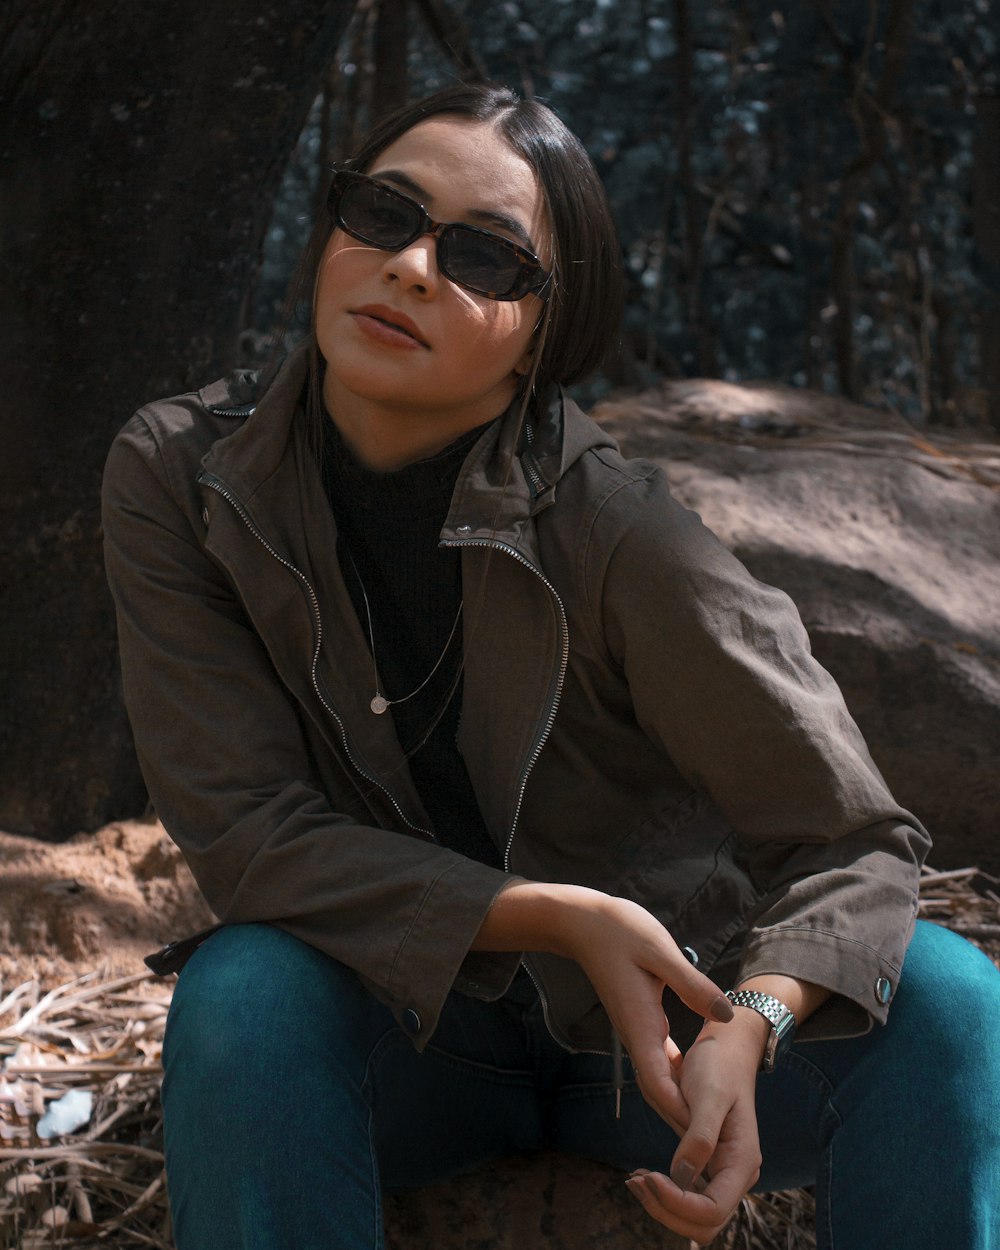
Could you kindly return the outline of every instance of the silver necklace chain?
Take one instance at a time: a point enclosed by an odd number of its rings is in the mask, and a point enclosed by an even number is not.
[[[462,615],[464,599],[460,601],[456,615],[444,647],[433,667],[420,684],[408,694],[396,699],[387,699],[381,689],[370,605],[364,584],[352,554],[348,548],[348,557],[362,594],[367,619],[369,640],[372,654],[375,689],[375,693],[369,704],[371,711],[376,715],[382,715],[392,706],[407,702],[425,688],[440,667],[449,651]]]

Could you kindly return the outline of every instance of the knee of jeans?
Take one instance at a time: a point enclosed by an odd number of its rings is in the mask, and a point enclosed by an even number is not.
[[[354,972],[284,931],[263,923],[225,926],[197,950],[179,976],[171,1005],[164,1044],[164,1066],[168,1073],[173,1062],[196,1066],[203,1077],[226,1078],[228,1074],[256,1070],[275,1072],[285,1063],[301,1061],[304,1047],[331,1045],[333,1029],[350,1038],[353,1020],[367,1008],[365,991]]]
[[[958,935],[937,925],[921,921],[918,925],[904,964],[899,1005],[908,1016],[915,1016],[914,1024],[943,1062],[952,1051],[967,1062],[970,1054],[982,1049],[993,1054],[993,1067],[997,1065],[995,1041],[995,1022],[1000,1012],[1000,971],[982,952]]]

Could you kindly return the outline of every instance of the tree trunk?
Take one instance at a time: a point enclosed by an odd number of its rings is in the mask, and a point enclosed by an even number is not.
[[[374,77],[372,85],[372,100],[371,121],[376,123],[405,103],[408,98],[408,41],[409,25],[407,0],[394,0],[390,3],[380,0],[377,11],[374,35]]]
[[[0,650],[5,660],[0,697],[0,829],[56,839],[136,811],[145,802],[120,701],[112,610],[103,580],[97,503],[102,464],[113,433],[142,401],[204,383],[236,363],[243,310],[282,169],[351,10],[350,0],[295,0],[283,5],[183,0],[138,5],[127,0],[19,0],[7,6],[0,46],[0,201],[3,205],[0,382],[4,455],[0,460],[0,522],[6,543],[0,561]]]
[[[860,149],[842,176],[840,205],[832,234],[831,265],[831,288],[837,312],[832,332],[840,389],[850,400],[861,400],[862,386],[854,336],[857,285],[854,258],[857,213],[862,194],[876,165],[883,157],[887,142],[887,124],[911,41],[915,0],[889,0],[885,24],[883,58],[880,76],[869,91],[870,61],[876,46],[881,16],[881,0],[868,0],[868,26],[862,52],[856,64],[851,61],[850,45],[834,30],[831,7],[824,5],[822,10],[829,32],[844,61],[844,71],[853,84],[850,106]]]
[[[991,298],[989,304],[982,312],[980,326],[980,364],[981,384],[986,393],[988,422],[993,430],[1000,433],[1000,169],[996,155],[1000,147],[1000,96],[980,97],[977,103],[978,122],[974,149],[973,224],[976,247],[984,263],[983,268]]]
[[[676,129],[678,156],[678,178],[683,199],[684,217],[684,253],[683,272],[685,287],[686,319],[697,345],[697,370],[701,376],[713,376],[716,371],[714,337],[703,289],[705,233],[704,217],[694,169],[694,137],[695,115],[694,88],[694,48],[690,6],[687,0],[674,0],[672,13],[677,46],[676,57],[676,86],[678,98],[678,117]]]

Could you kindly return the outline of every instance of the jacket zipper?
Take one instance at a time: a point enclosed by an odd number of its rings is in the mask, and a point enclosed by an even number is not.
[[[559,611],[562,645],[559,673],[556,690],[543,731],[521,775],[515,812],[505,850],[503,864],[505,872],[510,872],[510,854],[520,814],[528,778],[552,729],[560,700],[568,664],[569,652],[568,629],[564,606],[556,589],[538,568],[514,548],[497,540],[480,539],[460,540],[443,541],[442,546],[451,547],[474,546],[492,548],[505,552],[537,576],[549,592]],[[615,1118],[621,1118],[621,1095],[624,1079],[621,1041],[614,1033],[612,1050],[588,1049],[585,1053],[597,1054],[611,1057],[613,1061],[613,1078],[615,1089]],[[550,1006],[543,989],[526,961],[522,960],[522,964],[536,989],[543,1008],[543,1014],[549,1031],[555,1036],[552,1025]]]
[[[552,485],[542,476],[535,459],[533,450],[534,436],[533,427],[529,419],[525,425],[525,449],[521,456],[521,463],[532,486],[536,499]]]
[[[510,872],[510,853],[520,815],[525,790],[528,778],[552,729],[559,704],[568,664],[569,653],[568,628],[564,606],[558,593],[552,584],[536,566],[513,547],[497,540],[483,539],[456,539],[442,541],[443,547],[485,547],[505,552],[533,573],[543,584],[556,604],[559,614],[561,641],[560,665],[555,694],[543,730],[519,778],[516,804],[513,819],[504,852],[503,867],[505,872]]]
[[[403,822],[411,829],[436,842],[437,838],[432,831],[422,828],[409,820],[393,795],[381,781],[359,766],[350,749],[349,742],[343,722],[321,689],[318,681],[317,668],[322,645],[323,629],[318,596],[305,574],[281,555],[256,525],[241,502],[224,482],[203,469],[197,476],[198,482],[212,489],[228,502],[254,537],[273,558],[295,576],[306,590],[312,610],[316,633],[316,640],[310,667],[311,684],[322,705],[338,726],[347,758],[358,773],[387,796]]]
[[[556,690],[543,730],[520,776],[515,810],[504,853],[503,866],[505,872],[510,873],[510,856],[528,778],[552,729],[560,700],[569,658],[568,626],[563,603],[556,589],[538,568],[513,547],[497,540],[482,539],[444,540],[441,545],[447,547],[486,547],[504,552],[528,569],[542,582],[558,608],[562,646]],[[542,1005],[544,1017],[550,1032],[554,1036],[551,1019],[550,1005],[543,989],[526,961],[522,959],[521,963],[535,987]],[[604,1050],[587,1053],[608,1054]]]

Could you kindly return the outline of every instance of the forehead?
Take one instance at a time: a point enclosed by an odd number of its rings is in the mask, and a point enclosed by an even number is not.
[[[536,176],[530,165],[509,146],[498,129],[490,123],[445,115],[420,122],[382,151],[367,170],[368,174],[401,173],[427,193],[425,204],[452,219],[460,219],[471,211],[492,210],[517,217],[534,234],[542,225],[543,199]]]

